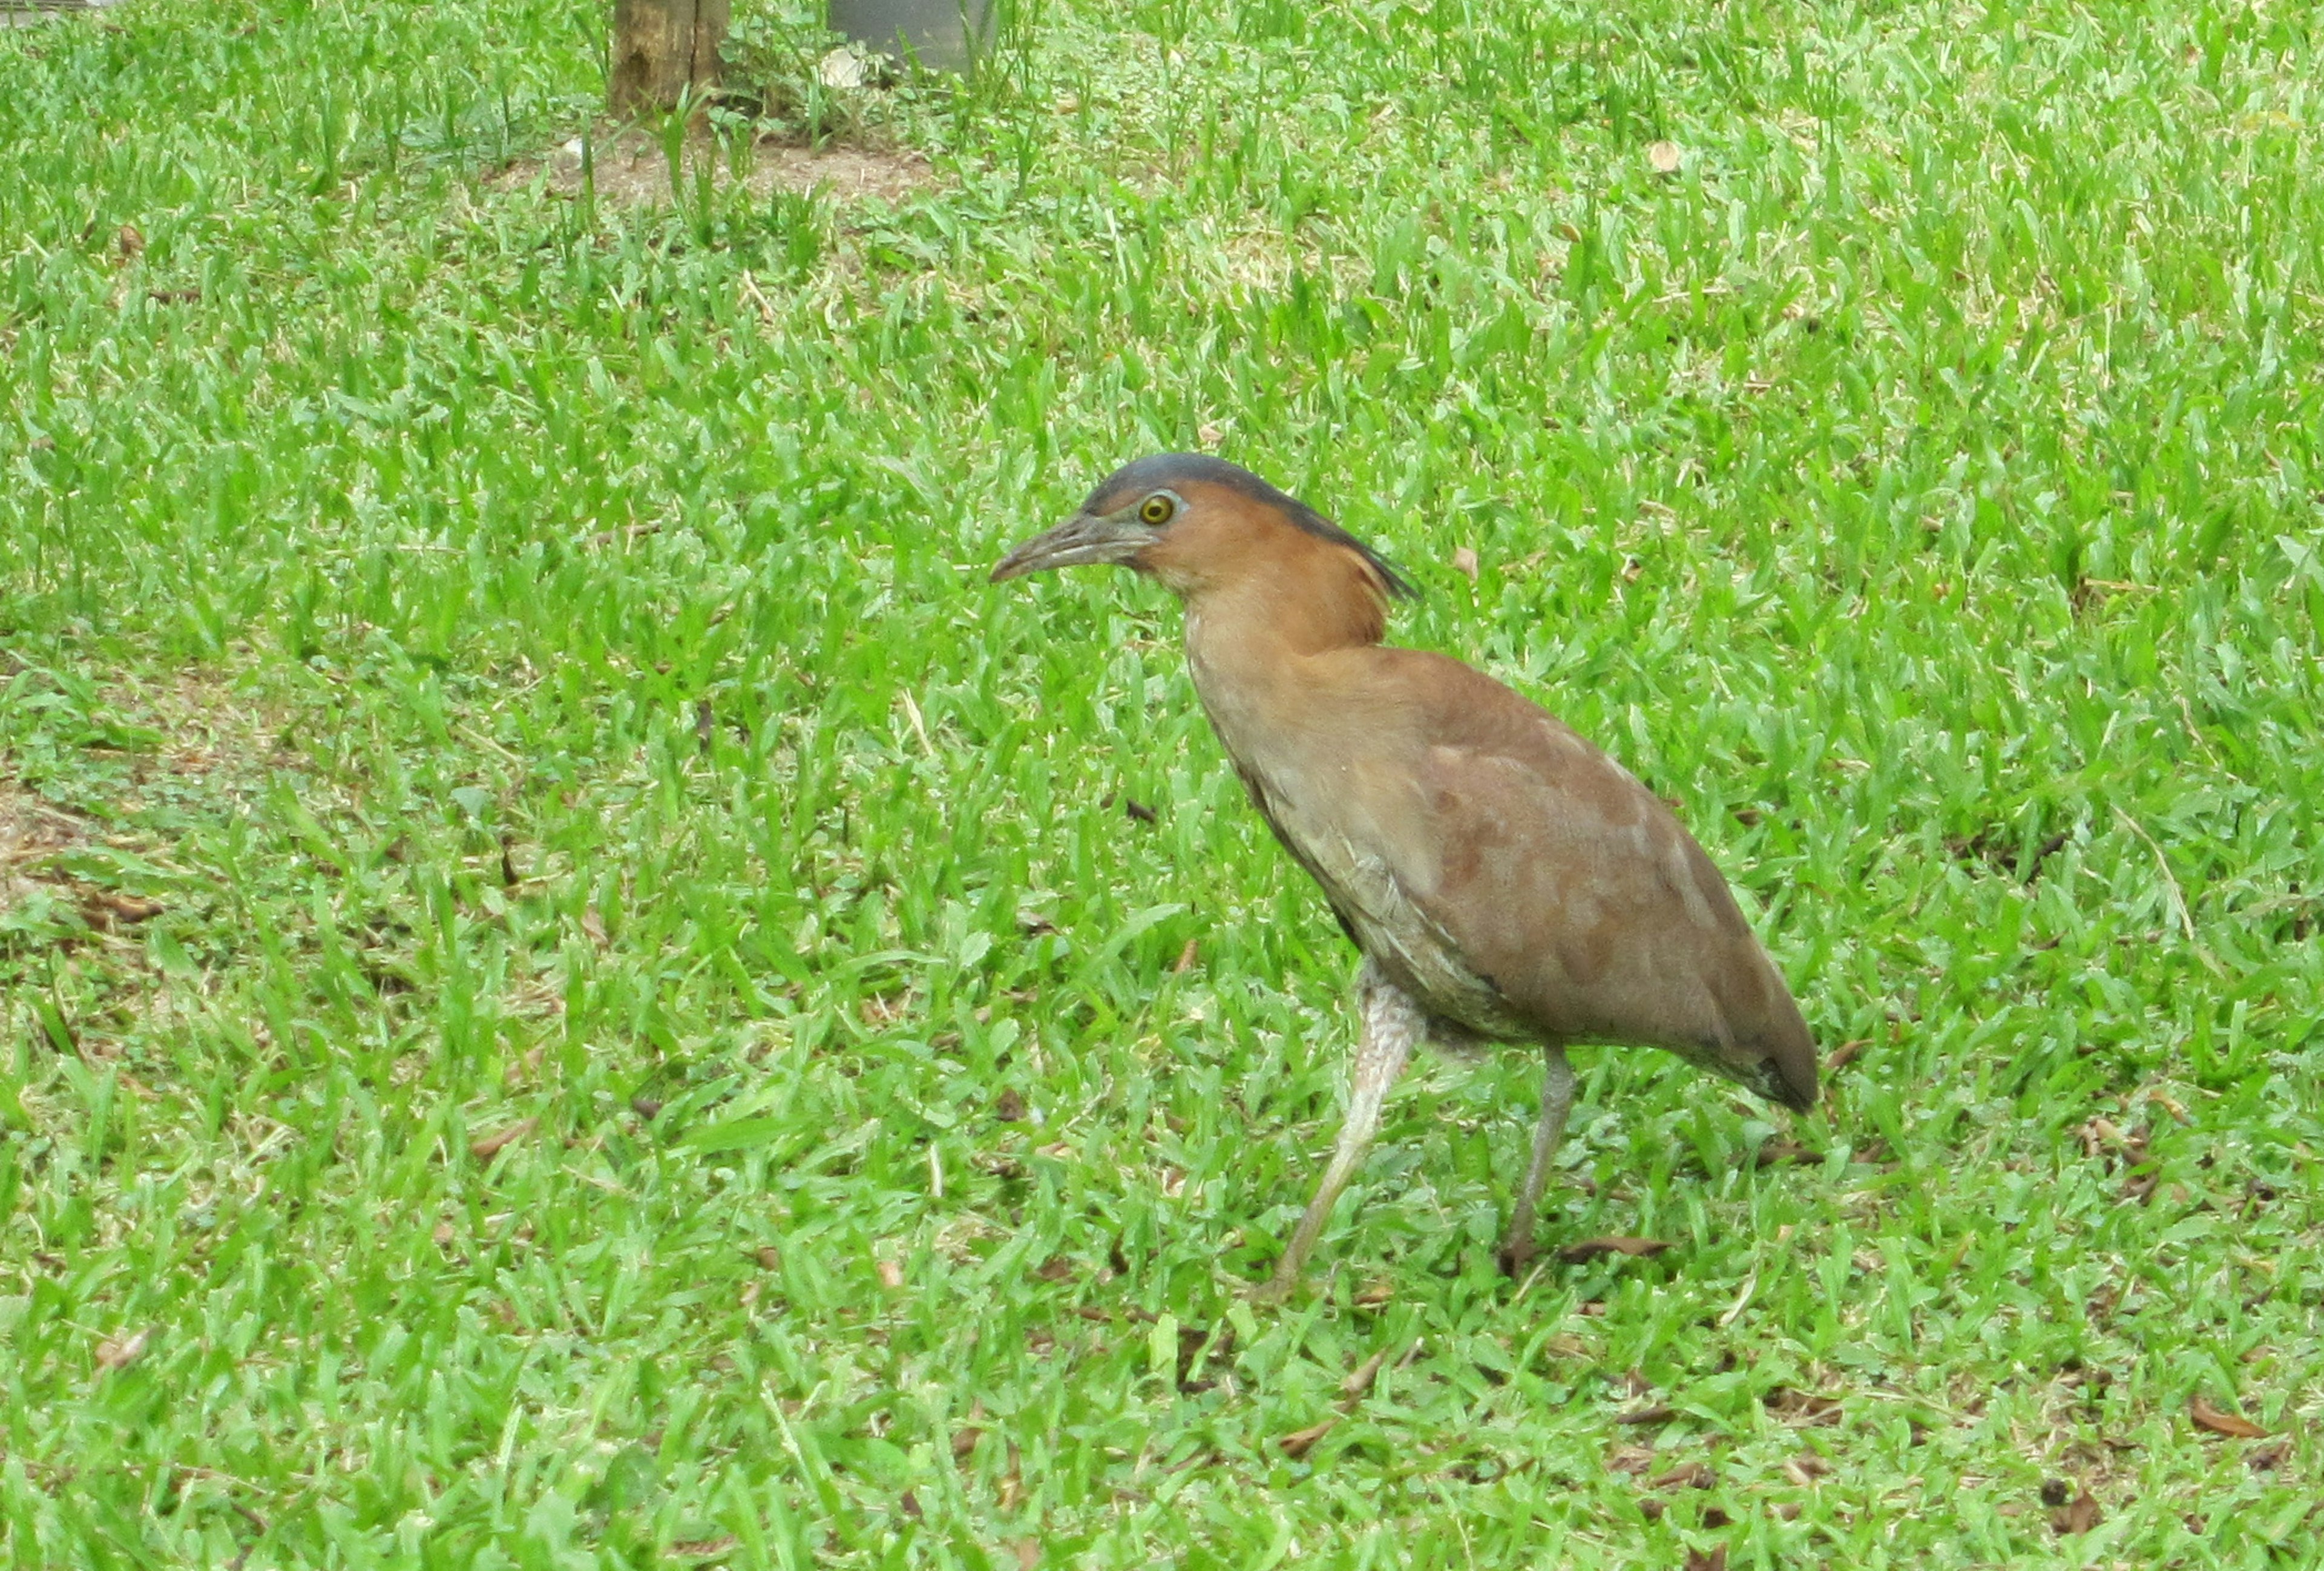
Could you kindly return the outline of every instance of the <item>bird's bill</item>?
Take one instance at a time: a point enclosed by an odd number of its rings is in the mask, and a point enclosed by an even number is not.
[[[998,563],[989,576],[996,583],[1037,572],[1079,565],[1128,563],[1155,538],[1154,531],[1136,521],[1135,515],[1106,516],[1082,513],[1016,546]]]

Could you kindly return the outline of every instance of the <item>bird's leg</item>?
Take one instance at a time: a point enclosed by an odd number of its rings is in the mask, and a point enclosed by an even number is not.
[[[1499,1257],[1504,1271],[1513,1277],[1538,1251],[1534,1236],[1538,1201],[1545,1187],[1554,1157],[1561,1142],[1573,1101],[1575,1078],[1562,1045],[1545,1048],[1545,1077],[1538,1121],[1534,1134],[1530,1160]]]
[[[1286,1298],[1298,1284],[1303,1266],[1339,1197],[1360,1164],[1379,1124],[1384,1098],[1407,1063],[1414,1045],[1426,1030],[1425,1016],[1417,1004],[1366,958],[1359,980],[1361,1029],[1351,1072],[1348,1106],[1333,1159],[1261,1298],[1277,1300]]]

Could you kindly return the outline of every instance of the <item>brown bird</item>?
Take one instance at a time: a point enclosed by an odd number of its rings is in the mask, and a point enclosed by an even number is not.
[[[1086,562],[1128,565],[1184,600],[1186,655],[1196,692],[1255,804],[1289,852],[1315,880],[1363,958],[1358,984],[1362,1021],[1342,1129],[1328,1169],[1280,1260],[1268,1293],[1286,1294],[1378,1129],[1384,1097],[1424,1035],[1454,1045],[1479,1039],[1542,1044],[1547,1067],[1532,1151],[1499,1256],[1512,1272],[1534,1254],[1536,1211],[1573,1100],[1569,1044],[1660,1047],[1796,1110],[1817,1099],[1817,1049],[1789,991],[1707,855],[1651,790],[1545,710],[1471,668],[1437,653],[1382,646],[1388,601],[1414,591],[1375,551],[1313,510],[1241,468],[1204,455],[1168,454],[1132,462],[1102,483],[1070,520],[1016,547],[991,571],[994,581]]]

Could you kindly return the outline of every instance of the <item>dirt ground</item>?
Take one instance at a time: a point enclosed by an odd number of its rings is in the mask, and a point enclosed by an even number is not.
[[[805,149],[768,137],[750,147],[744,185],[761,199],[779,189],[805,192],[822,189],[844,202],[872,196],[891,204],[933,183],[936,172],[924,158],[912,150],[871,150],[850,147]],[[626,205],[668,204],[673,196],[668,159],[657,136],[634,128],[598,139],[592,151],[596,194],[600,200]],[[537,157],[520,159],[504,169],[492,182],[504,189],[523,189],[544,178],[549,189],[575,196],[582,189],[582,143],[577,138]],[[706,135],[691,140],[686,154],[686,177],[690,182],[700,160],[713,160],[718,189],[726,189],[734,179],[728,152]]]

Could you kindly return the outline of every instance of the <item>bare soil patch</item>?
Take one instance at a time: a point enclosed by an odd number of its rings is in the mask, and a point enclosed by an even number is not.
[[[741,184],[761,199],[779,189],[802,193],[824,190],[844,202],[873,197],[891,204],[936,183],[936,171],[916,150],[836,146],[808,150],[770,136],[759,139],[747,151]],[[597,199],[621,206],[669,205],[674,198],[669,159],[658,137],[636,128],[603,137],[590,149]],[[583,147],[578,138],[540,156],[517,160],[488,182],[500,189],[522,189],[544,180],[548,189],[567,197],[578,196],[583,187]],[[689,189],[704,163],[710,165],[717,191],[729,192],[737,180],[730,152],[706,134],[691,138],[683,156],[683,179]]]

